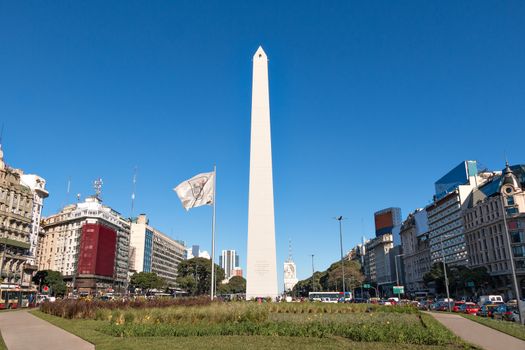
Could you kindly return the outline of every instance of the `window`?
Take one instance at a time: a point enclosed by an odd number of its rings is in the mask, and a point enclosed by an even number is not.
[[[523,246],[519,246],[517,247],[513,247],[512,249],[514,257],[521,257],[525,256],[525,250]]]
[[[515,204],[513,196],[508,196],[507,199],[507,205],[509,205],[510,206]]]
[[[511,242],[514,243],[518,243],[525,242],[524,238],[524,231],[517,231],[511,233]]]

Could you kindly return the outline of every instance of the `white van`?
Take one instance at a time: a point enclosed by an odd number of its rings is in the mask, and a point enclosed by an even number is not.
[[[501,295],[482,295],[484,296],[480,296],[479,303],[480,306],[485,304],[488,303],[504,303],[503,299]]]

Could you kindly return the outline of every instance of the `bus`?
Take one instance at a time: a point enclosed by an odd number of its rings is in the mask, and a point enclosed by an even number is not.
[[[334,303],[346,301],[351,301],[352,299],[352,293],[350,292],[346,292],[344,298],[343,297],[343,292],[309,292],[309,300],[312,301],[317,301],[329,303]]]
[[[37,291],[32,289],[4,288],[0,288],[0,309],[12,309],[34,307],[36,304],[36,297]]]

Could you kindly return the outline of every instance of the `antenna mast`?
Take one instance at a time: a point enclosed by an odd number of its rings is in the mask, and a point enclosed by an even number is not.
[[[132,182],[132,186],[131,205],[131,218],[133,221],[134,213],[134,205],[136,188],[137,172],[137,166],[135,166],[134,169],[133,177]]]

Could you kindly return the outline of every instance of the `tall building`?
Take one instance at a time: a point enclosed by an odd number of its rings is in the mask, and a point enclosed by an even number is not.
[[[272,163],[269,95],[268,72],[268,59],[263,49],[260,46],[253,57],[253,74],[252,97],[251,126],[249,199],[248,220],[247,274],[247,283],[246,298],[266,297],[277,298],[278,294],[275,234],[274,209]]]
[[[48,197],[49,193],[45,188],[46,181],[37,175],[29,174],[25,174],[21,176],[21,183],[30,188],[33,194],[33,202],[32,219],[30,239],[30,254],[28,259],[28,263],[36,266],[38,241],[40,232],[41,216],[44,199]]]
[[[38,249],[38,264],[39,270],[49,269],[61,272],[70,287],[83,291],[94,292],[101,290],[114,289],[124,290],[127,286],[128,274],[130,221],[108,206],[103,205],[99,195],[86,198],[84,202],[66,206],[58,213],[43,219],[42,224],[43,235],[39,242]]]
[[[130,259],[130,270],[134,272],[153,272],[167,281],[169,286],[175,286],[176,282],[178,264],[185,259],[186,252],[186,248],[182,242],[172,239],[158,230],[149,225],[149,221],[145,214],[140,214],[131,225],[130,246],[132,253]]]
[[[431,263],[441,262],[444,256],[447,264],[454,265],[468,265],[468,256],[465,242],[462,211],[465,207],[465,204],[472,191],[486,181],[485,173],[478,174],[477,165],[476,161],[464,161],[450,171],[435,183],[435,188],[436,192],[433,203],[426,207],[428,217],[429,231],[429,242],[431,258]]]
[[[233,275],[234,277],[234,270],[239,267],[239,257],[235,250],[222,250],[221,255],[219,258],[219,266],[224,269],[225,275],[225,279],[230,279]]]
[[[431,269],[430,260],[430,253],[428,241],[428,222],[427,211],[423,209],[418,209],[409,215],[402,225],[400,233],[401,238],[403,255],[402,257],[404,272],[404,285],[407,292],[415,296],[417,292],[428,292],[422,277]]]
[[[376,237],[378,237],[381,235],[389,233],[393,233],[394,228],[401,225],[402,219],[401,213],[401,209],[396,207],[391,207],[378,211],[374,213],[374,217]]]
[[[192,245],[191,252],[193,257],[199,257],[200,255],[200,246],[198,245]]]
[[[47,196],[44,180],[35,175],[24,175],[22,170],[9,167],[4,162],[2,149],[0,144],[0,270],[0,281],[4,284],[17,284],[23,287],[30,287],[32,275],[35,271],[34,260],[34,245],[38,238],[38,218],[41,212],[43,200]],[[33,189],[23,181],[29,176],[43,180],[37,188]]]
[[[516,298],[514,290],[511,266],[511,259],[513,259],[516,271],[519,292],[522,299],[525,294],[525,165],[510,166],[507,164],[503,172],[494,172],[487,182],[474,191],[469,199],[467,208],[463,214],[466,245],[469,256],[469,268],[485,267],[496,283],[490,286],[474,286],[484,289],[483,292],[502,294],[511,300]],[[512,251],[508,251],[509,242]]]

